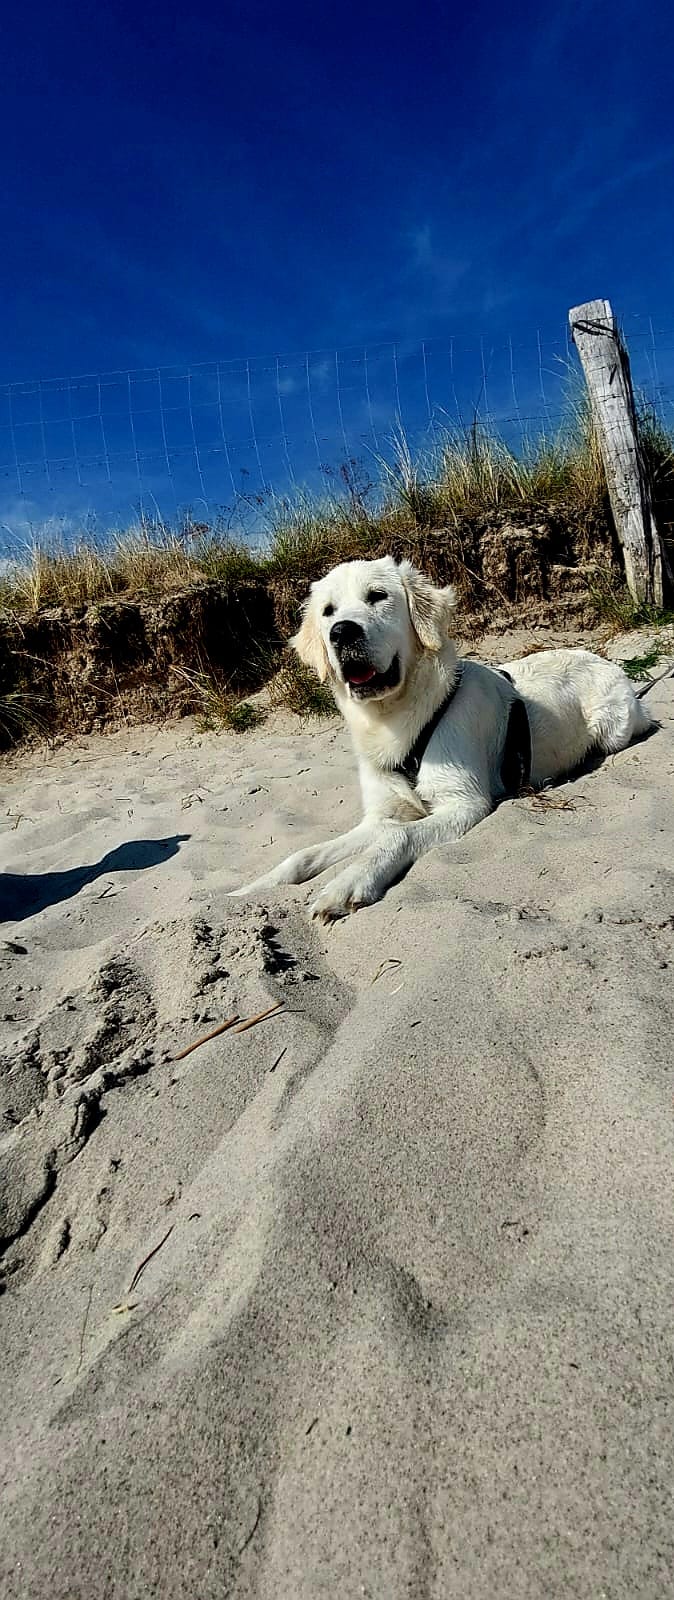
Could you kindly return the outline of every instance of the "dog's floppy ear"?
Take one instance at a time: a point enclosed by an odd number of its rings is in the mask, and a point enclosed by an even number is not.
[[[324,682],[328,671],[328,658],[317,621],[315,600],[311,591],[303,609],[303,619],[297,634],[288,641],[295,650],[303,663],[314,671],[321,682]]]
[[[412,625],[422,647],[427,650],[438,651],[449,638],[453,614],[456,604],[456,593],[452,587],[437,588],[406,559],[399,564],[399,571],[406,593]]]

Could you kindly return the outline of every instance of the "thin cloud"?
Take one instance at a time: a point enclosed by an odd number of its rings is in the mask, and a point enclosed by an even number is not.
[[[406,239],[409,255],[409,265],[413,271],[425,277],[436,285],[447,291],[455,287],[469,270],[470,262],[465,256],[451,254],[437,244],[437,233],[428,221],[421,225],[414,227],[408,232]]]
[[[607,202],[640,180],[672,164],[674,160],[674,148],[670,148],[651,157],[632,162],[609,178],[580,192],[565,214],[557,223],[553,230],[553,237],[565,238],[581,229],[592,215]]]

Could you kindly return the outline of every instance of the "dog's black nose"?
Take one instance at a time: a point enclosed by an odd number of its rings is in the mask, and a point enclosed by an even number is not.
[[[343,620],[335,623],[330,630],[330,641],[337,649],[360,641],[363,636],[363,630],[359,623],[349,620]]]

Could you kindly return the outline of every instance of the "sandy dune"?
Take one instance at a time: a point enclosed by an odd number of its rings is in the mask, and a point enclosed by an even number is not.
[[[359,810],[347,737],[339,723],[303,730],[290,719],[252,736],[200,736],[189,727],[134,730],[8,764],[2,776],[0,999],[0,1235],[3,1239],[0,1590],[4,1600],[231,1596],[294,1600],[323,1595],[390,1600],[663,1596],[674,1565],[674,806],[674,679],[655,687],[650,703],[662,726],[652,738],[555,791],[551,806],[511,801],[458,846],[428,857],[377,906],[327,931],[306,921],[308,890],[280,889],[263,905],[227,901],[224,892],[302,842],[348,826]],[[234,1012],[245,1018],[278,1001],[285,1009],[244,1033],[227,1032],[176,1063],[175,1053]]]

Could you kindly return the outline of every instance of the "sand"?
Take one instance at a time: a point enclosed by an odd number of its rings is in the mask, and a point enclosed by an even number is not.
[[[674,1566],[674,989],[674,679],[651,692],[660,732],[553,792],[550,805],[510,801],[459,845],[428,856],[380,904],[328,930],[307,921],[309,889],[279,889],[259,904],[226,900],[226,891],[298,845],[350,825],[359,807],[347,735],[339,722],[303,729],[291,717],[245,736],[199,734],[192,725],[129,731],[15,759],[2,770],[0,1005],[1,1458],[0,1590],[3,1600],[250,1596],[262,1600],[537,1597],[662,1597]],[[280,1000],[284,1009],[244,1033],[225,1032],[176,1063],[178,1051],[234,1013],[246,1018]]]

